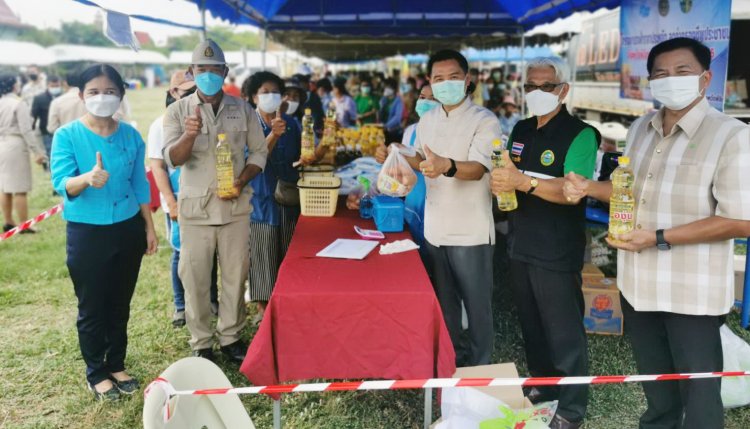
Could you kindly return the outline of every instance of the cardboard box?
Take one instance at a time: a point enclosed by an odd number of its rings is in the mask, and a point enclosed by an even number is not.
[[[596,282],[600,280],[605,278],[604,273],[596,266],[590,263],[585,263],[582,270],[582,274],[583,284],[586,284],[588,282]]]
[[[479,366],[458,368],[452,378],[519,378],[515,364],[511,363],[501,363],[503,364],[483,365]],[[488,395],[495,397],[514,409],[518,410],[534,406],[524,396],[520,386],[504,386],[502,387],[462,387],[466,389],[476,389]],[[433,428],[442,421],[439,419],[429,427]]]
[[[583,292],[585,305],[584,310],[584,325],[587,333],[610,335],[622,335],[623,331],[623,315],[615,278],[603,278],[584,280],[583,287]]]

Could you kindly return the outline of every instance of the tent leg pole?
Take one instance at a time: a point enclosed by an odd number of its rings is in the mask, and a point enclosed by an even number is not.
[[[426,388],[424,391],[425,398],[424,407],[424,422],[423,429],[429,429],[432,422],[432,388]]]
[[[202,31],[200,32],[201,40],[201,41],[205,41],[207,38],[206,17],[206,8],[205,6],[206,0],[201,0],[200,7],[201,21]]]
[[[526,78],[525,73],[525,34],[523,28],[521,28],[521,88],[524,83]],[[525,92],[521,89],[521,117],[524,118],[526,115],[525,96]]]
[[[267,28],[263,29],[262,50],[262,69],[266,71],[266,61],[267,47],[268,37],[267,32]]]
[[[281,399],[277,400],[273,400],[273,428],[276,429],[280,429],[282,428],[281,419]]]

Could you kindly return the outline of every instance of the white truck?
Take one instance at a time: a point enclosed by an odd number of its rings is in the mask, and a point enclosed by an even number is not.
[[[655,108],[651,101],[620,98],[620,72],[618,68],[618,60],[620,53],[620,10],[617,8],[607,13],[598,15],[582,22],[580,33],[572,38],[569,44],[567,57],[574,75],[574,84],[571,91],[570,102],[575,113],[583,119],[602,123],[611,122],[619,122],[628,125],[636,118]],[[747,80],[750,67],[747,55],[743,55],[737,42],[750,38],[750,19],[735,19],[734,12],[731,27],[728,77],[727,86],[747,102]],[[725,113],[750,123],[750,108],[725,108]]]

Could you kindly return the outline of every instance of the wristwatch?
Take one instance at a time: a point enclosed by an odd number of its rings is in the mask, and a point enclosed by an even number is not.
[[[443,175],[447,177],[454,177],[457,172],[457,168],[456,163],[453,159],[450,159],[451,165],[450,169],[446,172]]]
[[[656,233],[657,249],[663,251],[667,251],[671,249],[672,245],[668,242],[665,240],[663,228],[656,231]]]
[[[531,177],[530,184],[531,187],[530,188],[527,192],[527,194],[532,194],[535,190],[539,184],[539,182],[537,178],[533,177]]]

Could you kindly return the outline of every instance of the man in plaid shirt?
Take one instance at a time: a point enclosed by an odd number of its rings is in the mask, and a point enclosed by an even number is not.
[[[712,79],[710,50],[698,41],[686,38],[676,38],[657,44],[649,54],[647,65],[652,96],[665,107],[637,119],[629,129],[625,154],[630,157],[634,172],[635,230],[608,242],[618,249],[618,282],[627,330],[631,340],[639,373],[644,374],[722,371],[723,357],[719,329],[733,302],[733,238],[750,236],[750,184],[742,170],[750,165],[750,127],[712,108],[704,95]],[[640,421],[640,429],[695,428],[706,429],[723,428],[723,410],[720,392],[720,379],[643,383],[648,406]],[[594,182],[569,174],[563,189],[566,198],[574,201],[587,196],[607,202],[612,194],[612,182]]]

